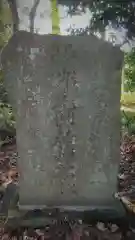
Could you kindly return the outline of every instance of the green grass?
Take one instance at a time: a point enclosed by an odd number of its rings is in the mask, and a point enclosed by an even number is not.
[[[125,91],[121,96],[121,110],[126,112],[129,116],[135,116],[135,92],[129,93],[131,92],[126,93]]]
[[[125,106],[134,106],[135,108],[135,92],[127,92],[129,93],[124,92],[123,94],[122,92],[121,99],[121,104]]]

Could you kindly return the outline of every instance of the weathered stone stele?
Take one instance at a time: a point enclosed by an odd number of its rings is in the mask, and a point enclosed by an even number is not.
[[[71,207],[83,206],[87,207],[92,206],[107,206],[115,204],[113,195],[117,190],[117,175],[120,157],[119,147],[120,143],[120,77],[123,59],[123,55],[119,49],[92,36],[57,36],[47,35],[41,36],[21,31],[13,36],[3,51],[1,59],[5,77],[5,83],[9,96],[11,102],[16,113],[17,127],[17,144],[19,156],[18,163],[21,173],[19,184],[20,188],[20,206],[24,207],[64,206]]]

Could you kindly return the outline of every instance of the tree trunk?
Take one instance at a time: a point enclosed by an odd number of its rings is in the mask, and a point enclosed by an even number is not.
[[[60,34],[60,24],[59,13],[57,4],[57,0],[51,0],[52,12],[52,34]]]

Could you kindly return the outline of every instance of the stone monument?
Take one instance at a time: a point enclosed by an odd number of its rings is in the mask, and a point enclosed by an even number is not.
[[[18,163],[21,174],[19,182],[20,207],[25,208],[42,208],[47,206],[82,207],[96,206],[103,207],[115,204],[113,195],[117,190],[117,176],[120,158],[120,101],[121,71],[123,59],[123,54],[118,48],[93,36],[70,36],[40,35],[23,31],[19,31],[12,37],[2,53],[1,59],[5,78],[5,85],[9,95],[10,100],[16,115],[17,127],[17,133]]]

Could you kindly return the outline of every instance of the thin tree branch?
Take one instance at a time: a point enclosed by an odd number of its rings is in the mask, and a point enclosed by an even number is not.
[[[34,31],[34,22],[37,8],[40,2],[40,0],[35,0],[34,4],[31,10],[29,15],[30,23],[30,32],[33,33]]]

